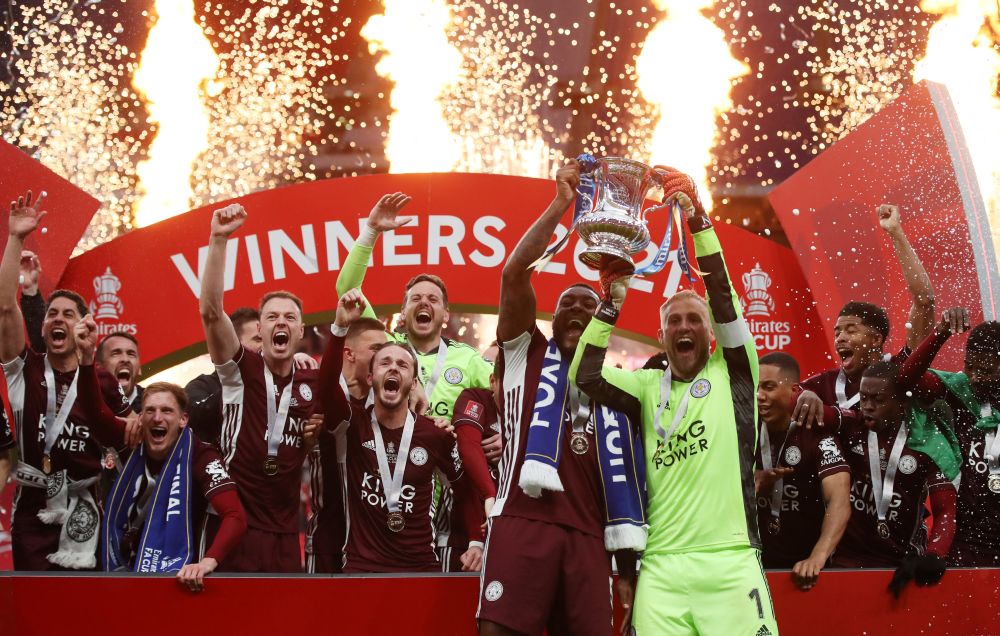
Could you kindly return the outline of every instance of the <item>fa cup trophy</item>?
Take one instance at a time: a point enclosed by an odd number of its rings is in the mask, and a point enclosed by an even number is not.
[[[655,274],[664,268],[669,258],[671,237],[676,222],[680,236],[677,251],[677,261],[690,278],[679,205],[673,201],[646,207],[647,194],[662,187],[666,172],[631,159],[611,157],[596,158],[589,154],[582,154],[577,159],[580,164],[580,184],[578,188],[573,226],[560,242],[550,248],[535,266],[543,266],[566,242],[575,229],[586,246],[579,256],[580,262],[593,269],[599,269],[610,260],[624,260],[637,275]],[[656,255],[650,263],[637,270],[633,255],[645,250],[651,240],[646,218],[648,214],[670,208],[667,232]]]

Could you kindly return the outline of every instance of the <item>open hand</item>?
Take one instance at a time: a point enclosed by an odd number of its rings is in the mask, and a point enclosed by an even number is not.
[[[754,474],[755,484],[755,492],[759,495],[765,495],[769,494],[775,483],[784,477],[794,472],[794,469],[790,467],[777,467],[765,470],[756,470]]]
[[[792,415],[792,422],[809,430],[814,424],[820,427],[823,427],[823,411],[824,405],[821,398],[813,391],[806,390],[799,394]]]
[[[9,234],[22,240],[37,228],[47,212],[41,210],[41,205],[48,194],[43,190],[37,198],[33,198],[33,193],[29,190],[25,195],[19,196],[16,201],[11,201],[10,207]]]
[[[411,222],[413,217],[399,218],[398,213],[413,199],[404,193],[397,192],[382,196],[370,212],[367,223],[370,227],[378,232],[384,232],[394,230]]]
[[[970,329],[970,322],[969,313],[967,309],[963,307],[955,307],[944,311],[936,328],[937,333],[941,334],[958,335]]]

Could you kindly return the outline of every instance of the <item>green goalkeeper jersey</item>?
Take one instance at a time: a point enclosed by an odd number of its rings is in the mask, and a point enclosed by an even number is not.
[[[756,387],[758,376],[758,363],[755,345],[742,317],[738,299],[733,292],[715,231],[708,227],[693,235],[699,267],[704,273],[712,326],[718,341],[704,368],[689,382],[672,379],[665,396],[670,400],[660,409],[663,370],[628,371],[603,365],[612,325],[595,317],[583,333],[570,370],[579,387],[597,401],[619,409],[633,408],[641,412],[647,481],[649,533],[646,554],[669,553],[743,546],[759,548],[753,473],[757,427]],[[662,436],[669,432],[676,418],[677,426],[665,442]]]
[[[425,389],[429,388],[427,416],[452,419],[454,405],[461,392],[467,388],[489,388],[493,368],[476,349],[457,341],[442,338],[437,348],[429,352],[416,352],[419,365],[419,377]],[[350,251],[338,276],[336,287],[340,295],[351,289],[360,288],[364,280],[373,247],[355,242]],[[407,335],[402,333],[394,333],[390,335],[398,342],[407,343]],[[376,315],[369,303],[362,314],[373,319]],[[442,346],[446,347],[446,352],[439,364],[439,353]]]

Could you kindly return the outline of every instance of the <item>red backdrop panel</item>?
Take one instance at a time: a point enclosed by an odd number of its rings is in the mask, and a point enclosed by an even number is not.
[[[41,223],[46,232],[36,230],[26,242],[26,248],[39,254],[42,259],[43,270],[40,282],[45,294],[52,291],[61,277],[72,253],[100,204],[97,200],[47,168],[11,144],[0,139],[0,203],[4,210],[4,230],[0,234],[0,250],[7,244],[6,213],[9,209],[9,202],[31,190],[36,197],[42,190],[48,193],[42,207],[48,213]]]
[[[900,204],[904,230],[934,283],[938,311],[961,304],[971,309],[974,324],[985,319],[995,319],[1000,311],[1000,279],[987,216],[961,132],[945,87],[922,81],[774,189],[769,198],[794,249],[816,301],[830,340],[837,313],[848,300],[865,300],[886,306],[892,322],[891,349],[896,350],[903,342],[910,300],[891,242],[878,225],[875,208],[882,203]],[[964,339],[944,349],[935,366],[954,369],[960,365]]]
[[[439,274],[448,284],[452,308],[496,312],[502,265],[518,240],[549,202],[555,189],[551,181],[494,175],[452,174],[368,176],[313,182],[253,194],[238,199],[250,213],[245,225],[230,241],[226,309],[256,304],[265,291],[282,288],[298,293],[314,321],[331,318],[336,303],[335,280],[350,247],[373,203],[385,192],[404,191],[414,198],[405,211],[417,217],[412,224],[380,238],[363,290],[376,308],[392,312],[400,307],[404,282],[420,272]],[[204,350],[197,303],[201,266],[207,250],[210,216],[221,202],[130,233],[73,259],[61,281],[62,286],[82,291],[92,301],[102,333],[125,329],[139,334],[146,374]],[[762,353],[782,349],[796,356],[807,371],[827,366],[827,345],[792,251],[734,226],[718,227],[737,292],[744,296],[744,285],[754,287],[754,315],[748,317]],[[665,270],[645,280],[636,280],[619,324],[621,331],[653,341],[658,327],[658,306],[686,283],[672,260]],[[596,282],[596,273],[581,266],[575,256],[582,247],[576,238],[535,278],[539,312],[550,312],[561,290],[582,279]],[[658,241],[665,233],[667,217],[661,213],[650,218],[651,233]],[[650,246],[647,257],[651,258],[657,245]]]
[[[471,635],[475,633],[474,617],[478,595],[478,579],[472,576],[284,578],[278,577],[230,578],[211,576],[202,595],[191,595],[168,577],[0,576],[0,610],[5,632],[22,636],[84,633],[176,636],[178,630],[199,634],[354,634],[398,636],[402,634]],[[927,588],[908,587],[897,602],[885,590],[891,571],[824,572],[816,589],[805,593],[794,588],[788,572],[770,572],[768,576],[781,634],[821,636],[920,634],[969,636],[997,634],[996,617],[1000,609],[1000,577],[997,570],[950,570],[938,586]]]

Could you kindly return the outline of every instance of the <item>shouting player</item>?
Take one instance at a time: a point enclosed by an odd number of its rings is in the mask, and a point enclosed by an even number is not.
[[[897,592],[912,576],[923,584],[936,582],[944,574],[945,562],[955,532],[956,492],[951,480],[958,475],[959,465],[957,443],[953,450],[946,437],[953,436],[946,422],[937,427],[914,417],[915,408],[898,383],[898,367],[887,361],[879,361],[866,369],[862,377],[860,394],[863,426],[851,425],[848,419],[840,432],[852,473],[851,501],[853,514],[833,561],[840,567],[899,567],[892,588]],[[932,534],[926,543],[923,502],[929,497],[933,516]]]
[[[498,493],[490,513],[488,542],[482,575],[478,615],[482,635],[539,634],[607,634],[613,618],[608,579],[611,573],[605,539],[607,518],[598,447],[593,411],[600,410],[570,380],[568,365],[579,339],[599,303],[596,292],[582,283],[568,287],[555,302],[551,341],[542,334],[536,322],[536,299],[529,267],[542,256],[563,214],[573,201],[579,180],[579,164],[572,160],[556,172],[557,196],[516,245],[503,269],[497,337],[500,347],[496,374],[502,390],[501,402],[503,446]],[[634,589],[635,555],[630,549],[614,552],[621,575],[617,591],[628,609]],[[640,550],[646,541],[644,532],[629,545],[623,541],[617,545]],[[620,447],[632,438],[630,421],[627,430],[620,431]],[[546,486],[539,486],[545,475],[553,480]]]
[[[836,435],[829,430],[800,427],[791,420],[794,387],[800,380],[800,369],[794,358],[785,353],[772,353],[761,358],[757,400],[761,423],[756,461],[758,472],[782,471],[765,487],[757,489],[757,517],[763,545],[763,563],[766,568],[791,569],[794,582],[802,589],[811,589],[836,548],[850,517],[850,473]]]
[[[408,406],[409,393],[416,381],[416,360],[410,348],[395,342],[385,343],[374,352],[369,361],[368,380],[373,392],[371,406],[349,400],[341,385],[344,340],[352,322],[360,319],[366,303],[358,290],[349,290],[339,301],[335,322],[320,370],[320,388],[329,422],[348,422],[343,439],[345,460],[345,492],[348,514],[344,567],[345,573],[437,571],[440,567],[431,543],[432,533],[430,513],[434,471],[441,471],[456,490],[467,513],[466,530],[473,539],[461,560],[465,569],[476,572],[481,566],[482,550],[478,535],[479,512],[475,509],[470,488],[465,487],[457,446],[450,433],[441,429],[429,418],[412,412]]]
[[[306,543],[307,573],[340,573],[343,566],[343,547],[345,536],[345,516],[344,471],[346,462],[344,429],[337,422],[332,422],[333,430],[323,428],[319,431],[317,444],[310,456],[310,475],[312,514],[308,523]],[[387,342],[388,335],[383,324],[376,319],[364,317],[352,322],[346,334],[343,349],[342,384],[353,407],[363,409],[371,388],[369,381],[369,363],[375,351]]]
[[[599,402],[620,408],[641,410],[649,503],[649,535],[636,593],[633,623],[637,634],[698,634],[777,633],[777,625],[760,559],[761,544],[757,528],[753,470],[757,433],[756,389],[759,370],[756,347],[743,318],[725,266],[719,242],[689,176],[672,170],[664,182],[665,199],[680,204],[694,238],[698,267],[704,274],[709,303],[691,291],[682,291],[669,298],[661,309],[660,340],[664,342],[669,365],[666,371],[651,368],[631,372],[603,365],[610,336],[634,270],[620,260],[605,265],[600,274],[604,296],[596,315],[582,336],[571,371],[581,388]],[[713,337],[717,345],[713,354],[710,349]]]
[[[841,361],[840,366],[807,379],[800,384],[805,391],[799,398],[793,417],[800,423],[822,421],[822,404],[858,409],[860,380],[863,372],[871,364],[884,358],[883,352],[890,330],[889,319],[884,309],[868,302],[849,302],[841,310],[834,329],[835,337],[834,348]],[[930,279],[918,257],[910,245],[901,226],[898,206],[884,204],[878,207],[879,223],[892,240],[912,301],[907,325],[908,329],[906,343],[891,359],[900,365],[910,353],[932,330],[935,318],[934,293]]]
[[[441,336],[449,317],[448,294],[444,281],[434,275],[421,274],[412,278],[405,286],[401,315],[403,332],[391,334],[393,338],[410,346],[416,354],[418,365],[418,377],[427,395],[429,417],[451,420],[456,399],[466,388],[488,388],[492,367],[470,346]],[[398,192],[382,196],[371,211],[364,229],[351,249],[336,282],[337,293],[342,295],[348,290],[361,287],[376,240],[382,233],[398,229],[413,220],[397,216],[411,199],[406,195]],[[436,544],[441,557],[449,543],[452,494],[443,488],[435,512]],[[365,316],[375,318],[375,312],[366,304]],[[446,566],[449,560],[441,558]]]
[[[23,316],[16,300],[21,254],[25,239],[37,228],[46,213],[40,209],[46,193],[34,199],[31,192],[11,203],[8,240],[0,267],[0,358],[9,389],[19,453],[15,476],[18,486],[12,523],[13,566],[18,570],[89,569],[95,567],[100,515],[96,490],[102,459],[101,449],[90,432],[90,425],[76,401],[79,362],[72,330],[88,310],[82,298],[74,292],[59,289],[50,294],[41,328],[45,352],[35,352],[26,346]]]
[[[261,354],[246,350],[223,307],[225,254],[228,238],[243,225],[248,213],[237,203],[214,211],[211,222],[211,234],[200,295],[200,310],[209,353],[223,385],[224,420],[219,442],[226,468],[239,487],[239,493],[247,515],[248,528],[239,546],[219,565],[219,571],[262,572],[302,572],[298,528],[301,473],[306,454],[302,432],[315,404],[316,371],[298,368],[292,359],[304,332],[301,300],[287,291],[265,293],[260,304]],[[211,538],[219,527],[218,517],[209,514],[205,528]]]
[[[104,571],[177,572],[178,581],[193,591],[201,591],[205,578],[239,542],[246,527],[244,512],[233,483],[222,465],[222,458],[214,447],[197,439],[187,426],[186,396],[180,387],[169,383],[154,383],[142,395],[142,443],[126,460],[118,473],[105,502],[107,513],[102,529],[101,561]],[[98,327],[90,315],[76,324],[74,336],[82,359],[79,383],[80,401],[97,438],[106,445],[120,444],[125,425],[103,401],[94,364]],[[205,517],[209,504],[223,521],[211,545],[197,545],[194,530]],[[186,491],[191,497],[170,496]]]
[[[916,385],[915,394],[918,398],[945,399],[954,413],[954,430],[958,438],[962,457],[961,474],[957,505],[957,529],[949,555],[949,565],[961,567],[1000,567],[1000,550],[995,541],[997,522],[1000,517],[1000,435],[997,428],[1000,423],[1000,322],[992,321],[981,323],[970,332],[966,344],[963,372],[955,373],[934,370],[924,373],[940,348],[952,334],[963,333],[968,327],[968,314],[963,310],[948,310],[934,333],[921,344],[900,370],[900,384]]]

